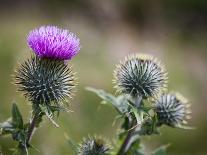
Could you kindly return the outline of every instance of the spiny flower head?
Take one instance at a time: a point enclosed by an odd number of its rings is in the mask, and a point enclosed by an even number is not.
[[[76,35],[72,33],[67,30],[62,30],[55,26],[43,26],[38,29],[35,29],[30,32],[27,39],[29,47],[31,48],[38,57],[44,58],[48,58],[62,60],[69,60],[79,52],[80,48],[80,44],[79,40],[76,36]]]
[[[109,144],[108,144],[106,140],[100,137],[87,137],[89,138],[85,138],[80,144],[78,150],[78,155],[108,155],[110,150],[111,150],[111,148]]]
[[[153,97],[157,95],[161,92],[166,88],[167,80],[167,74],[163,66],[154,58],[148,55],[144,55],[136,54],[135,55],[131,55],[125,58],[125,60],[119,64],[115,70],[114,75],[115,79],[114,81],[116,85],[115,87],[119,92],[129,94],[134,97],[138,97],[139,96],[144,98]]]
[[[74,75],[71,70],[68,66],[64,64],[64,61],[58,60],[53,60],[46,58],[40,58],[36,56],[32,56],[31,58],[26,61],[22,64],[20,66],[16,71],[15,79],[15,83],[19,86],[19,91],[22,91],[27,98],[34,103],[39,104],[51,104],[49,103],[54,102],[56,103],[60,101],[72,96],[73,89],[75,86],[74,79],[75,81]]]
[[[189,109],[190,105],[187,100],[183,96],[178,93],[167,93],[169,94],[164,94],[160,96],[160,97],[156,102],[155,106],[155,110],[157,114],[158,120],[158,125],[162,125],[163,124],[173,127],[180,127],[188,122],[186,120],[190,118],[189,113],[190,115],[190,111]]]

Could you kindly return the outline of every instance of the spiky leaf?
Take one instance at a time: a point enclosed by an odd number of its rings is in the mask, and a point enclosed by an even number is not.
[[[124,114],[128,112],[129,112],[129,105],[127,100],[125,96],[120,96],[116,97],[111,94],[104,91],[104,90],[92,88],[90,87],[85,88],[89,91],[93,92],[94,93],[99,96],[102,100],[108,102],[106,103],[111,103],[116,109],[119,113]]]
[[[14,103],[13,102],[12,109],[12,123],[15,128],[23,129],[23,127],[24,125],[22,116],[16,104]]]

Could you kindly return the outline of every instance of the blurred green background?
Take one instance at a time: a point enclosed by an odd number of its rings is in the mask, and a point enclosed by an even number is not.
[[[192,105],[192,118],[189,125],[195,126],[197,130],[187,131],[162,127],[162,135],[143,138],[146,145],[146,150],[150,150],[162,144],[171,144],[168,151],[169,155],[207,155],[207,108],[206,104],[207,96],[207,28],[207,1],[203,0],[98,0],[38,0],[34,1],[30,0],[1,0],[0,7],[0,121],[2,122],[10,116],[10,111],[12,102],[16,102],[24,116],[26,122],[29,118],[29,113],[31,106],[12,83],[12,75],[19,62],[24,61],[31,53],[26,41],[27,35],[29,31],[42,25],[55,25],[69,30],[77,34],[80,38],[82,47],[80,52],[70,63],[77,74],[79,84],[77,88],[77,94],[71,102],[70,108],[73,112],[68,114],[63,112],[57,121],[61,126],[61,128],[56,128],[46,119],[39,130],[34,135],[32,142],[41,152],[31,151],[31,154],[58,155],[70,155],[70,147],[63,134],[66,133],[78,143],[83,136],[94,135],[102,135],[111,140],[116,137],[116,133],[119,123],[114,126],[112,124],[117,113],[112,107],[100,105],[100,99],[93,94],[85,90],[86,85],[104,89],[114,94],[114,91],[112,82],[114,66],[125,56],[131,53],[147,53],[155,56],[162,60],[169,72],[169,90],[179,91],[191,101]],[[11,155],[9,149],[17,145],[8,137],[0,137],[0,145],[5,155]]]

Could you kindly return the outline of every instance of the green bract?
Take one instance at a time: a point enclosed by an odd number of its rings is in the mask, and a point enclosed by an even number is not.
[[[111,149],[110,145],[106,142],[106,140],[100,137],[87,137],[89,138],[85,138],[80,144],[78,150],[78,155],[108,155],[110,150],[111,150]]]
[[[25,92],[24,93],[24,95],[31,101],[36,104],[50,104],[51,102],[55,102],[57,103],[62,100],[65,100],[67,96],[68,97],[72,97],[72,95],[73,89],[75,85],[74,80],[75,80],[74,75],[69,67],[65,64],[64,65],[64,61],[44,58],[39,58],[35,56],[32,56],[32,57],[23,63],[16,72],[16,77],[15,75],[16,82],[15,82],[19,87],[19,91]]]

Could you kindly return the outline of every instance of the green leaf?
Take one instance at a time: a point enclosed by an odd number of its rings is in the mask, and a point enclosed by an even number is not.
[[[22,116],[16,104],[14,103],[13,102],[12,111],[12,123],[15,128],[23,129],[23,125],[24,127]]]
[[[69,110],[65,107],[61,105],[58,106],[49,106],[49,107],[53,113],[58,112],[59,114],[60,111],[69,112],[71,111]]]
[[[138,134],[143,135],[141,136],[150,135],[156,134],[155,135],[159,134],[159,132],[158,128],[156,128],[154,124],[155,124],[153,119],[154,118],[150,119],[145,120],[145,121],[142,125],[141,129]]]
[[[5,122],[1,123],[0,124],[0,135],[5,135],[11,133],[15,130],[13,126],[11,118],[7,119]]]
[[[165,145],[161,146],[152,152],[150,155],[166,155],[167,153],[167,148],[169,147],[169,143],[168,145]]]
[[[118,105],[117,109],[118,108],[120,112],[124,114],[130,112],[130,106],[127,98],[126,97],[126,96],[121,95],[117,97],[117,103],[118,101],[117,107]]]
[[[197,129],[195,127],[187,126],[181,124],[177,124],[175,127],[186,130],[192,130]]]
[[[53,120],[54,114],[54,113],[51,108],[51,107],[45,104],[41,105],[39,105],[42,112],[44,112],[44,113],[46,116],[54,126],[59,127],[59,125]]]
[[[109,93],[106,93],[104,90],[92,88],[90,87],[88,87],[85,89],[94,93],[102,99],[102,100],[108,102],[106,103],[111,103],[117,110],[119,113],[123,114],[128,112],[129,106],[128,102],[125,96],[120,96],[116,97]]]

